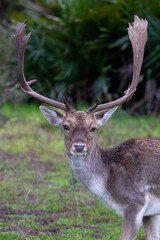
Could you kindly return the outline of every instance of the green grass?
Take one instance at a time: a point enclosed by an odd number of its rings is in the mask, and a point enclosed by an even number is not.
[[[39,111],[38,106],[30,105],[14,106],[16,105],[5,105],[3,109],[9,120],[0,129],[0,239],[21,240],[19,239],[48,240],[62,240],[79,240],[83,239],[92,240],[96,239],[111,240],[119,239],[121,228],[122,218],[118,216],[115,212],[106,207],[101,201],[86,190],[76,179],[70,167],[65,151],[62,132],[60,128],[52,126],[47,122]],[[129,138],[134,137],[145,137],[150,136],[159,137],[160,128],[159,119],[154,117],[140,116],[132,116],[123,111],[117,111],[104,127],[99,128],[96,134],[98,142],[102,147],[112,147]],[[137,238],[142,240],[144,235],[142,227]]]

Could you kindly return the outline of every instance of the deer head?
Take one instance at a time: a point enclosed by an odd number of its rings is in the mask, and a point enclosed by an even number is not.
[[[18,60],[18,65],[19,75],[21,83],[21,89],[26,93],[43,102],[60,109],[64,111],[65,115],[59,112],[48,108],[43,106],[40,107],[40,109],[49,122],[54,125],[62,127],[64,130],[64,132],[66,151],[68,155],[84,155],[90,152],[92,144],[94,140],[94,132],[96,128],[103,125],[107,121],[117,108],[117,106],[127,101],[132,97],[136,90],[140,73],[144,53],[144,49],[147,38],[147,21],[140,19],[136,15],[134,20],[133,25],[129,25],[128,32],[130,40],[132,45],[133,51],[133,76],[131,84],[128,89],[124,92],[124,96],[114,101],[107,103],[99,104],[99,99],[96,104],[91,107],[86,111],[77,111],[72,108],[66,100],[65,98],[63,99],[64,103],[59,102],[45,97],[41,95],[36,92],[29,86],[37,80],[26,81],[23,70],[25,49],[28,41],[31,35],[31,31],[26,37],[24,34],[26,23],[17,23],[15,38],[15,47]]]
[[[68,155],[85,155],[89,152],[90,152],[92,144],[94,140],[94,133],[97,127],[103,125],[117,108],[118,107],[115,107],[106,112],[102,114],[96,113],[98,114],[95,114],[91,112],[75,111],[71,111],[67,112],[66,113],[65,115],[56,111],[54,111],[43,106],[40,106],[40,109],[49,122],[54,125],[58,126],[63,127],[64,131],[64,135],[65,141],[66,151]]]

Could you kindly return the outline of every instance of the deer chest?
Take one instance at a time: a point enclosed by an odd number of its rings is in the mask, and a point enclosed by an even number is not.
[[[122,205],[117,203],[113,198],[107,189],[103,178],[99,176],[93,176],[95,177],[91,179],[89,189],[90,191],[101,199],[102,199],[105,204],[109,207],[115,210],[119,215],[123,215],[123,207]]]
[[[84,184],[87,189],[101,199],[102,199],[105,204],[116,211],[118,214],[123,215],[123,207],[114,200],[111,195],[107,189],[105,182],[104,177],[96,174],[96,172],[92,171],[91,171],[90,167],[84,159],[77,159],[71,158],[70,160],[70,164],[74,172],[78,179],[79,180]]]

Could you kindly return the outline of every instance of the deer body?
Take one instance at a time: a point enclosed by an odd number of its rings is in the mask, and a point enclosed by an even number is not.
[[[126,205],[134,205],[147,206],[143,215],[146,216],[160,214],[160,139],[140,138],[129,140],[112,149],[100,149],[97,145],[90,155],[86,156],[71,157],[69,158],[72,169],[77,177],[89,190],[100,198],[110,207],[114,209],[118,214],[123,215]],[[153,152],[153,146],[156,144],[157,152]]]
[[[138,138],[136,139],[131,139],[112,149],[103,149],[99,148],[94,139],[93,142],[93,148],[88,156],[69,156],[70,163],[73,170],[78,179],[86,186],[88,190],[102,199],[105,204],[124,217],[126,213],[130,216],[127,220],[127,227],[135,230],[129,232],[130,237],[126,237],[125,220],[123,228],[124,234],[120,239],[135,239],[137,233],[143,219],[145,228],[146,219],[152,223],[154,219],[154,224],[150,225],[149,233],[147,239],[152,240],[159,240],[160,224],[160,200],[160,139],[148,138]],[[147,227],[146,232],[149,231]],[[134,214],[132,215],[132,210]]]
[[[133,95],[136,90],[140,73],[144,52],[145,45],[147,38],[147,21],[135,16],[133,25],[129,25],[128,32],[133,51],[133,75],[131,84],[123,96],[117,100],[99,105],[99,101],[85,112],[79,111],[75,111],[64,98],[64,103],[59,102],[45,97],[35,91],[30,87],[36,80],[26,81],[23,71],[24,66],[24,56],[26,45],[32,33],[29,33],[26,37],[24,34],[26,23],[17,23],[15,38],[15,47],[18,60],[18,67],[22,90],[26,93],[35,98],[50,105],[65,111],[65,115],[57,111],[41,106],[40,109],[49,122],[64,129],[64,137],[66,152],[69,158],[70,164],[77,178],[93,193],[103,200],[105,204],[112,208],[119,214],[123,216],[123,225],[120,240],[134,240],[143,220],[144,229],[148,240],[160,240],[160,139],[142,138],[131,139],[112,149],[103,149],[98,146],[94,133],[97,128],[103,125],[111,116],[117,108],[117,106],[129,100]]]

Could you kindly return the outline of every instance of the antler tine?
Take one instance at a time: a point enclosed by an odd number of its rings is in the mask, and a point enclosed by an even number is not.
[[[148,24],[147,20],[140,19],[138,16],[135,16],[134,19],[133,26],[129,24],[128,32],[130,40],[132,45],[133,53],[133,75],[131,84],[128,89],[123,93],[125,93],[124,96],[116,100],[111,102],[98,105],[96,109],[94,109],[94,112],[103,110],[111,108],[119,105],[131,99],[136,90],[141,69],[144,54],[144,50],[147,39],[147,28]]]
[[[24,74],[24,56],[27,43],[32,33],[31,31],[27,36],[24,35],[26,24],[26,22],[22,22],[24,23],[17,23],[15,37],[14,35],[15,41],[15,47],[16,53],[18,60],[18,70],[21,84],[21,88],[24,92],[33,97],[41,101],[57,108],[61,109],[66,112],[68,111],[68,107],[64,104],[53,100],[43,96],[33,90],[30,86],[32,84],[37,80],[32,80],[28,82],[26,80]]]
[[[98,98],[96,104],[95,104],[86,111],[88,113],[95,113],[93,112],[97,110],[96,109],[98,106],[100,102],[100,98]]]
[[[70,105],[67,100],[65,96],[63,96],[63,101],[67,109],[67,112],[73,112],[74,110]]]

